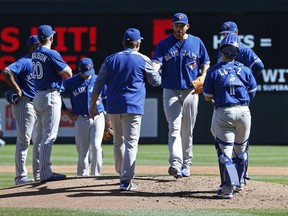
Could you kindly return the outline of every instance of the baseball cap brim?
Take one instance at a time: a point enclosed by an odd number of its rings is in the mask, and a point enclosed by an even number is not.
[[[223,31],[219,32],[219,34],[228,33],[226,34],[233,33],[234,33],[234,31]]]
[[[176,21],[172,24],[182,23],[180,24],[186,24],[184,25],[188,24],[188,22],[182,21]]]
[[[89,76],[95,74],[95,72],[94,68],[91,68],[90,70],[83,72],[79,72],[82,74],[86,76]]]

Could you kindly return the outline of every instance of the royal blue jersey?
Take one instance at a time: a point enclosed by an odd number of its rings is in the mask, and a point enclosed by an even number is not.
[[[212,97],[214,98],[215,106],[216,108],[222,106],[234,104],[249,102],[251,97],[254,97],[257,89],[257,84],[255,79],[250,69],[242,64],[238,62],[233,61],[231,62],[221,62],[209,68],[207,72],[206,77],[204,82],[203,91],[204,96]]]
[[[93,91],[99,94],[102,90],[105,84],[107,85],[107,89],[106,93],[107,97],[106,102],[107,113],[112,114],[130,113],[131,114],[144,114],[144,107],[146,92],[145,82],[146,78],[149,83],[155,86],[161,85],[161,77],[155,70],[150,59],[146,56],[132,49],[129,48],[107,57],[102,65]]]
[[[252,49],[248,48],[245,44],[241,43],[240,44],[239,50],[240,48],[240,52],[237,57],[236,55],[235,61],[238,61],[251,69],[254,75],[256,78],[264,67],[264,65],[262,61],[256,54]],[[221,53],[219,50],[218,58],[218,62],[221,62]]]
[[[92,75],[90,79],[83,79],[79,74],[76,75],[64,81],[64,88],[65,86],[64,94],[68,94],[71,102],[72,108],[72,112],[76,115],[89,115],[88,111],[90,106],[91,96],[92,98],[93,87],[97,77],[97,75]],[[101,97],[100,96],[99,103],[97,103],[98,112],[103,112],[104,108]]]
[[[68,66],[64,61],[61,56],[57,51],[49,49],[45,47],[41,46],[40,46],[32,53],[33,73],[33,77],[35,80],[35,89],[38,90],[56,89],[60,90],[64,90],[62,77],[57,74],[57,72],[60,72]]]
[[[30,98],[34,98],[35,94],[34,80],[32,78],[32,63],[31,59],[29,55],[27,55],[19,59],[15,62],[11,64],[6,68],[15,75],[15,80],[20,88],[21,88],[23,96],[29,97]]]
[[[152,60],[161,64],[162,75],[162,87],[169,89],[189,89],[193,87],[191,81],[195,80],[198,75],[199,69],[202,65],[210,63],[210,60],[206,49],[203,43],[200,38],[188,34],[188,38],[184,40],[178,40],[172,35],[160,41],[155,50]]]

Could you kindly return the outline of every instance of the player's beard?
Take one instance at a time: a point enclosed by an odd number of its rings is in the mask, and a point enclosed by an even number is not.
[[[181,39],[185,39],[185,37],[186,31],[180,30],[176,30],[178,31],[174,31],[174,36],[178,39],[183,40]]]

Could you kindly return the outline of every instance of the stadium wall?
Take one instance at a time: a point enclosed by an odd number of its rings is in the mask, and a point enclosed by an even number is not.
[[[70,1],[66,0],[26,1],[21,0],[7,1],[0,0],[1,15],[0,13],[0,70],[26,53],[26,38],[31,34],[35,34],[39,25],[44,24],[50,24],[57,31],[54,48],[62,54],[75,73],[77,73],[77,64],[80,58],[86,56],[93,59],[97,71],[106,56],[122,49],[121,43],[123,31],[129,27],[135,27],[140,29],[144,38],[141,48],[141,52],[151,57],[156,44],[163,38],[171,33],[171,15],[176,12],[183,12],[187,14],[191,25],[189,33],[200,37],[206,46],[213,65],[216,61],[218,44],[221,39],[218,33],[223,22],[228,20],[235,21],[238,25],[242,41],[256,52],[265,64],[265,68],[257,79],[258,85],[257,97],[250,104],[252,115],[252,126],[250,142],[254,144],[275,144],[283,145],[288,144],[288,83],[288,73],[286,55],[288,32],[288,3],[284,1],[261,1],[257,0],[229,1],[224,0],[216,1],[211,0],[201,1],[162,1],[142,0],[138,1],[130,0],[118,0]],[[156,114],[150,111],[146,112],[144,119],[150,120],[157,117],[152,133],[144,124],[140,142],[145,143],[167,143],[168,128],[162,106],[162,89],[147,85],[147,97],[157,109]],[[205,102],[202,95],[200,95],[199,110],[194,136],[194,143],[214,143],[210,132],[210,124],[213,108],[210,104]],[[6,104],[2,116],[2,125],[9,139],[15,139],[14,129],[5,128],[9,116],[6,116]],[[72,125],[67,133],[60,131],[59,142],[70,142],[73,136]],[[8,87],[0,77],[0,94],[3,99],[4,92]],[[63,116],[64,126],[61,130],[66,130],[65,116]],[[4,102],[0,104],[4,107]]]

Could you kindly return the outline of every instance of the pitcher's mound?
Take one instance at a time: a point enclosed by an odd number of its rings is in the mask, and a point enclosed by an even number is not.
[[[173,176],[150,176],[136,177],[134,181],[138,186],[137,191],[119,191],[119,177],[113,176],[91,177],[69,177],[65,180],[52,182],[40,183],[34,183],[2,189],[0,191],[0,207],[15,207],[19,208],[23,207],[44,208],[71,208],[110,209],[167,209],[171,208],[176,209],[194,209],[217,208],[238,208],[242,209],[255,208],[288,208],[288,186],[279,184],[260,182],[249,180],[244,190],[238,193],[235,193],[232,199],[223,201],[214,197],[217,188],[219,184],[219,177],[203,176],[193,176],[176,180]]]

